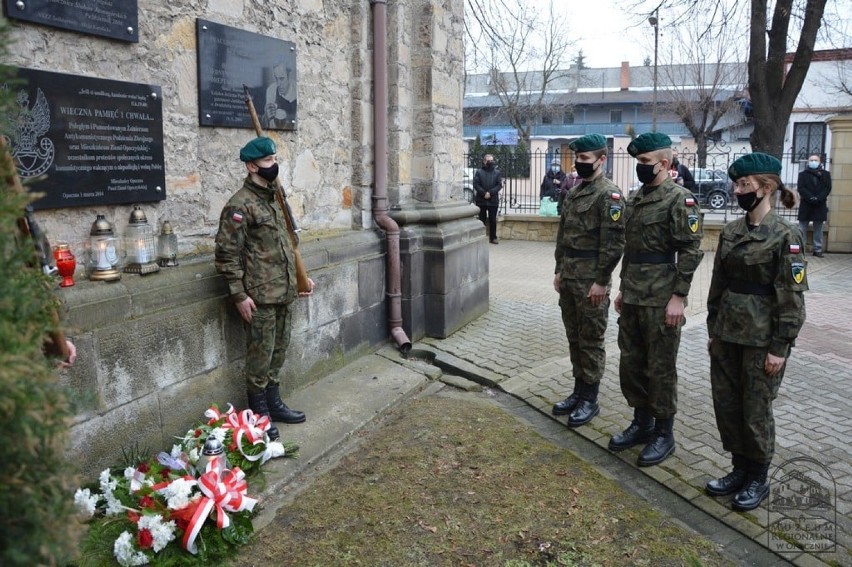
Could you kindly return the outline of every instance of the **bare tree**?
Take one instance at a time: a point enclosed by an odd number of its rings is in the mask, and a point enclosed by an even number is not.
[[[769,0],[730,0],[724,3],[717,0],[638,0],[630,6],[635,10],[643,10],[650,14],[656,8],[665,7],[668,11],[679,12],[678,21],[701,16],[709,22],[705,33],[712,37],[720,27],[737,26],[748,22],[749,31],[748,72],[748,92],[753,106],[754,128],[750,139],[753,150],[769,153],[780,157],[783,152],[784,137],[793,107],[807,75],[818,33],[823,22],[827,0],[775,0],[773,8]],[[789,65],[786,59],[787,50],[794,46],[795,50]]]
[[[698,167],[706,167],[708,141],[713,139],[722,121],[726,116],[733,119],[735,115],[732,111],[738,108],[746,81],[746,66],[738,62],[736,38],[729,32],[734,28],[726,27],[714,36],[707,34],[704,25],[693,22],[670,28],[668,55],[671,61],[682,61],[662,65],[664,90],[661,97],[662,105],[678,116],[696,142]]]
[[[818,31],[820,27],[827,0],[808,0],[804,2],[801,27],[795,52],[788,70],[785,58],[787,51],[787,40],[793,14],[794,0],[777,0],[772,14],[771,25],[767,23],[768,9],[768,0],[751,0],[750,33],[750,43],[748,65],[748,87],[754,110],[755,126],[750,138],[753,151],[761,151],[782,157],[785,132],[796,99],[801,89],[810,66]]]
[[[501,104],[500,111],[525,139],[529,139],[533,122],[544,113],[564,110],[567,104],[553,91],[555,83],[567,75],[562,69],[572,45],[564,26],[554,13],[552,0],[543,14],[524,0],[466,0],[466,70],[478,67],[489,74],[491,92],[498,97]]]

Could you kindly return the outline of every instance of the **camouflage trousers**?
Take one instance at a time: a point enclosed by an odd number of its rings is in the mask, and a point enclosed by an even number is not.
[[[247,391],[251,394],[261,393],[269,384],[275,384],[279,382],[278,375],[285,362],[287,349],[290,341],[291,327],[291,313],[289,304],[274,304],[272,305],[259,305],[253,315],[251,323],[247,324],[247,347],[245,367],[245,375]]]
[[[654,418],[671,418],[676,414],[677,404],[677,376],[676,361],[682,327],[666,327],[665,322],[665,307],[650,307],[624,304],[618,322],[619,326],[618,343],[620,350],[620,361],[619,372],[621,389],[630,407],[647,409]]]
[[[608,296],[599,306],[594,307],[586,296],[593,282],[580,280],[562,280],[559,303],[568,343],[574,378],[591,385],[600,383],[606,365],[605,334],[608,322],[608,310],[610,302]]]
[[[744,457],[755,463],[769,464],[774,456],[775,432],[772,402],[776,398],[787,364],[776,377],[768,377],[763,369],[768,347],[751,347],[714,339],[710,347],[711,369],[711,383],[715,416],[723,447],[734,455]]]

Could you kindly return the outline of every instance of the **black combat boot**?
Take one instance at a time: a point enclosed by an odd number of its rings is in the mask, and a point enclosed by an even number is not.
[[[656,418],[652,438],[640,453],[637,463],[640,467],[656,465],[660,463],[674,453],[675,449],[675,443],[673,433],[673,429],[674,418]]]
[[[611,438],[608,447],[610,451],[618,452],[637,445],[647,443],[651,436],[654,430],[654,419],[646,409],[642,408],[634,408],[634,419],[627,429]]]
[[[266,392],[262,392],[257,394],[248,394],[249,407],[255,414],[270,417],[270,422],[271,419],[266,399]],[[278,430],[274,423],[270,423],[270,428],[266,431],[271,441],[279,440],[280,435]]]
[[[581,393],[579,402],[569,416],[568,423],[569,427],[578,427],[587,423],[599,413],[600,409],[598,402],[599,383],[591,384],[581,383]]]
[[[768,472],[769,464],[752,463],[749,468],[745,481],[741,490],[733,497],[731,505],[734,510],[739,511],[749,511],[758,507],[769,494],[770,483],[768,481]]]
[[[265,388],[266,400],[269,410],[269,415],[273,421],[282,422],[288,424],[296,424],[304,422],[306,418],[305,414],[300,411],[290,409],[280,398],[280,389],[279,384],[270,384]]]
[[[580,389],[582,383],[580,379],[575,378],[574,383],[574,389],[572,393],[562,401],[555,404],[552,409],[552,414],[556,416],[567,415],[571,413],[580,401]]]
[[[740,455],[733,455],[732,460],[733,468],[732,472],[721,478],[709,481],[705,486],[705,490],[709,495],[718,497],[721,496],[726,496],[737,492],[742,488],[746,481],[747,473],[745,460]]]

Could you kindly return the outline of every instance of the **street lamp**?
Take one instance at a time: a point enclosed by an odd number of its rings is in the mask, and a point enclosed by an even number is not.
[[[652,131],[656,132],[657,120],[657,101],[658,79],[658,50],[659,24],[658,13],[659,7],[653,11],[655,12],[648,19],[649,23],[654,29],[654,51],[653,74],[652,124]]]

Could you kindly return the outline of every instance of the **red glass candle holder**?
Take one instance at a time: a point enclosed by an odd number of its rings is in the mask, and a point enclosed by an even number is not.
[[[73,275],[76,268],[76,261],[75,257],[67,244],[61,244],[54,247],[54,255],[59,275],[63,278],[59,285],[62,287],[69,287],[75,285]]]

